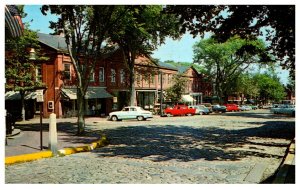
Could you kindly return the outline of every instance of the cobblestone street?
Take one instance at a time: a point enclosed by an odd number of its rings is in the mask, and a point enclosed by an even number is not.
[[[119,183],[126,184],[167,184],[171,183],[190,184],[239,184],[260,183],[272,176],[280,164],[287,148],[291,141],[295,136],[295,118],[270,114],[269,110],[257,110],[253,111],[205,115],[186,117],[169,117],[164,118],[158,117],[142,122],[134,120],[118,122],[114,122],[92,118],[86,120],[88,129],[95,132],[104,132],[110,142],[108,146],[96,149],[91,152],[74,154],[69,156],[58,157],[11,165],[5,167],[5,183],[54,183],[115,184]],[[251,176],[255,172],[255,177]]]

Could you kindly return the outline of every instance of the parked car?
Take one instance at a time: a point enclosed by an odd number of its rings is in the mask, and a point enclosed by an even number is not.
[[[210,113],[214,112],[213,111],[212,108],[212,104],[208,103],[203,103],[200,105],[202,105],[209,109]]]
[[[252,109],[250,106],[242,105],[240,108],[241,111],[248,111]]]
[[[153,118],[152,112],[144,110],[143,108],[136,106],[127,106],[129,107],[125,107],[120,111],[116,111],[109,113],[109,120],[116,121],[126,119],[136,119],[139,121],[145,120],[149,118]]]
[[[212,107],[213,112],[220,112],[225,113],[226,111],[226,106],[214,105]]]
[[[227,112],[240,111],[238,105],[236,104],[225,104],[226,108],[226,110]]]
[[[285,104],[287,105],[279,105],[270,109],[271,112],[275,114],[283,114],[288,115],[295,116],[295,106],[293,105],[289,105]]]
[[[258,106],[256,105],[249,105],[252,109],[253,110],[259,109],[258,108]]]
[[[189,108],[188,106],[184,105],[176,105],[173,107],[169,107],[164,110],[164,115],[169,116],[167,117],[172,116],[176,116],[191,115],[195,115],[196,111],[196,109],[194,108]]]
[[[189,108],[192,108],[196,109],[195,115],[196,114],[203,115],[204,114],[208,115],[210,112],[208,108],[202,105],[192,105],[194,106],[189,106]]]

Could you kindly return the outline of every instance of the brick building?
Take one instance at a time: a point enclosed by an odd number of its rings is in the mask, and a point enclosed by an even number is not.
[[[68,55],[65,40],[63,36],[53,35],[38,33],[39,40],[43,51],[50,59],[39,64],[36,71],[37,79],[45,83],[47,88],[44,92],[44,98],[43,109],[44,117],[48,117],[53,112],[59,117],[65,117],[76,116],[77,104],[76,87],[75,83],[76,77],[70,58]],[[124,62],[122,51],[118,47],[103,56],[105,57],[98,61],[92,73],[89,78],[90,82],[86,95],[86,115],[106,116],[111,111],[121,109],[126,103],[127,98],[129,98],[129,82],[128,70]],[[178,73],[182,73],[188,80],[185,97],[194,99],[192,103],[201,103],[203,94],[209,94],[211,90],[211,85],[203,80],[203,76],[196,71],[193,67],[187,67],[183,69],[177,68],[171,65],[154,61],[150,56],[138,56],[135,61],[135,95],[136,99],[135,104],[146,109],[152,109],[155,104],[159,103],[159,99],[161,91],[161,83],[163,91],[172,85],[172,77]],[[39,107],[35,105],[35,112]],[[32,99],[36,98],[32,95]],[[161,81],[161,74],[163,80]]]

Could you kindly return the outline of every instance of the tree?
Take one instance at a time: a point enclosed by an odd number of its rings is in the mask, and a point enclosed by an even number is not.
[[[236,91],[238,94],[242,94],[248,99],[255,99],[257,100],[259,96],[259,92],[260,90],[257,82],[253,79],[253,75],[252,75],[247,72],[248,73],[244,73],[239,76],[238,77],[235,81],[235,85],[233,86],[234,90],[232,91]]]
[[[187,83],[187,79],[181,74],[178,74],[173,76],[173,80],[172,81],[174,85],[166,89],[166,99],[171,100],[171,102],[179,102],[183,93],[185,92],[185,87]]]
[[[5,77],[7,81],[5,85],[6,91],[19,91],[21,96],[21,107],[23,120],[25,120],[25,109],[24,96],[27,91],[33,91],[37,89],[45,87],[45,84],[42,83],[42,81],[36,80],[35,71],[36,65],[39,61],[48,59],[40,53],[40,48],[38,38],[36,32],[31,31],[26,27],[23,32],[23,35],[19,37],[6,39],[5,42]],[[30,60],[30,52],[29,52],[31,48],[34,48],[36,53],[35,60]]]
[[[129,6],[119,7],[120,10],[126,9],[127,11],[120,22],[118,22],[117,28],[118,29],[110,32],[110,37],[111,41],[117,43],[121,48],[125,56],[125,62],[128,66],[129,74],[130,96],[129,105],[134,105],[135,97],[135,78],[134,63],[137,56],[150,54],[154,50],[156,49],[158,45],[164,42],[166,36],[170,36],[176,38],[180,37],[178,33],[179,26],[178,22],[173,15],[162,14],[162,6],[156,5],[141,5],[139,6],[135,5],[133,6]]]
[[[115,26],[126,12],[126,9],[120,11],[117,6],[109,5],[56,5],[44,5],[41,10],[44,15],[46,15],[46,11],[50,10],[52,15],[53,14],[61,15],[57,22],[50,22],[50,28],[54,29],[56,34],[63,32],[65,35],[66,42],[68,49],[68,53],[71,59],[76,74],[77,92],[78,120],[78,128],[77,133],[78,135],[84,133],[85,125],[85,120],[84,116],[85,110],[85,95],[89,84],[89,80],[85,80],[90,76],[92,71],[95,66],[97,60],[101,59],[103,52],[104,52],[103,43],[106,39],[109,32],[113,31]]]
[[[255,39],[259,36],[264,37],[267,42],[269,42],[268,50],[274,55],[281,64],[282,68],[290,70],[290,75],[294,81],[295,73],[295,5],[201,5],[203,6],[181,5],[167,5],[165,11],[169,13],[175,14],[179,17],[182,24],[182,30],[183,34],[187,30],[195,36],[199,34],[204,36],[205,32],[213,32],[216,39],[220,42],[224,42],[233,36],[238,35],[243,39]]]
[[[202,40],[194,45],[194,62],[206,68],[205,74],[211,78],[215,83],[215,87],[218,98],[223,98],[225,95],[225,101],[227,98],[227,96],[231,94],[230,88],[239,75],[248,69],[251,64],[258,63],[265,63],[270,60],[271,60],[265,52],[265,47],[264,43],[260,40],[254,40],[250,41],[241,39],[237,36],[235,36],[223,43],[218,43],[215,39],[209,38],[211,39]]]
[[[254,81],[258,84],[259,88],[260,101],[261,99],[265,105],[268,101],[272,100],[273,101],[278,102],[281,100],[283,100],[286,95],[284,87],[280,82],[279,78],[275,75],[273,74],[266,73],[262,74],[257,74],[253,76]]]

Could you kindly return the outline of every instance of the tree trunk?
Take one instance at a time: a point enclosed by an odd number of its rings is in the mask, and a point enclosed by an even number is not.
[[[84,118],[85,114],[85,99],[84,95],[81,90],[80,90],[78,86],[77,89],[77,98],[78,114],[78,123],[77,121],[78,126],[77,135],[80,135],[84,133],[85,131],[85,116]]]
[[[136,96],[135,98],[135,76],[134,67],[135,57],[135,53],[129,53],[128,58],[127,56],[127,61],[129,65],[130,74],[129,78],[130,82],[129,80],[130,84],[129,82],[130,88],[129,86],[130,90],[129,92],[130,96],[129,103],[130,106],[134,106]]]

